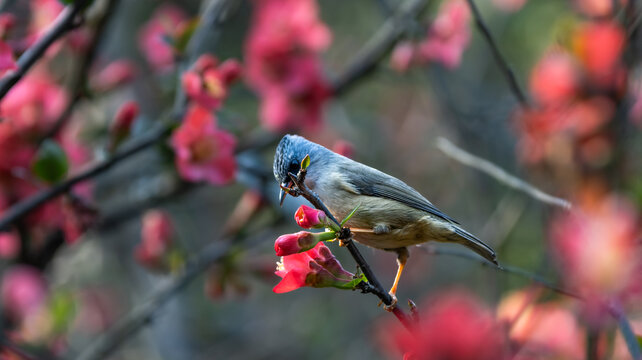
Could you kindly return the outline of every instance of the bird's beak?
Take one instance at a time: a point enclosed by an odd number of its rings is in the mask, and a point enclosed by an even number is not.
[[[285,198],[287,194],[287,192],[282,188],[280,189],[279,200],[280,206],[282,206]],[[291,181],[287,181],[289,182],[284,182],[280,185],[282,185],[282,187],[286,187],[286,188],[290,186]]]

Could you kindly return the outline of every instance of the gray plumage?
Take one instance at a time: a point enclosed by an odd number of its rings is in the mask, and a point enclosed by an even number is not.
[[[461,244],[473,250],[486,259],[497,265],[495,252],[475,236],[466,231],[453,219],[438,209],[417,191],[400,180],[373,168],[339,155],[322,146],[296,135],[285,135],[279,144],[276,151],[273,168],[275,177],[279,183],[286,187],[291,184],[288,172],[296,174],[305,155],[309,154],[311,162],[307,171],[306,184],[311,190],[315,191],[331,212],[339,219],[345,218],[358,204],[359,209],[346,225],[352,229],[356,241],[375,248],[397,251],[401,255],[406,253],[405,247],[430,241],[453,242]]]

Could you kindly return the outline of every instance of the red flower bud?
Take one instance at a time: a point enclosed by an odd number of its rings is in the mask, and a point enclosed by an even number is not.
[[[275,251],[277,256],[287,256],[309,250],[315,247],[319,242],[333,239],[335,236],[335,232],[313,233],[303,231],[296,233],[283,235],[278,238],[275,243]]]
[[[116,114],[110,130],[111,142],[109,147],[111,151],[115,150],[130,134],[131,127],[134,121],[138,117],[139,111],[139,107],[137,103],[133,101],[128,101],[120,107]]]
[[[325,213],[323,211],[311,208],[305,205],[301,205],[295,214],[295,220],[300,227],[305,228],[322,228],[326,227],[327,218]]]

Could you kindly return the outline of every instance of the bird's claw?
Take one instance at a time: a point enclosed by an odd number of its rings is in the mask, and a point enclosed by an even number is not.
[[[390,294],[392,301],[390,305],[385,305],[384,304],[383,309],[389,312],[392,312],[396,307],[398,301],[396,295],[391,293]]]

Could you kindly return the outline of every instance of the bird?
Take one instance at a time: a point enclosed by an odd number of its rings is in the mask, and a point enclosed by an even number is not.
[[[455,220],[440,210],[417,191],[399,179],[376,169],[336,153],[299,135],[286,134],[281,140],[276,149],[273,167],[274,175],[281,187],[279,201],[281,206],[287,193],[283,188],[290,189],[293,184],[289,174],[297,174],[305,157],[309,156],[310,162],[306,170],[305,185],[311,190],[315,192],[335,218],[343,219],[357,207],[357,210],[345,225],[351,230],[354,240],[369,247],[397,253],[397,272],[389,294],[395,299],[400,278],[409,257],[408,247],[431,241],[461,244],[474,251],[485,259],[499,267],[495,251],[475,236],[467,231]]]

